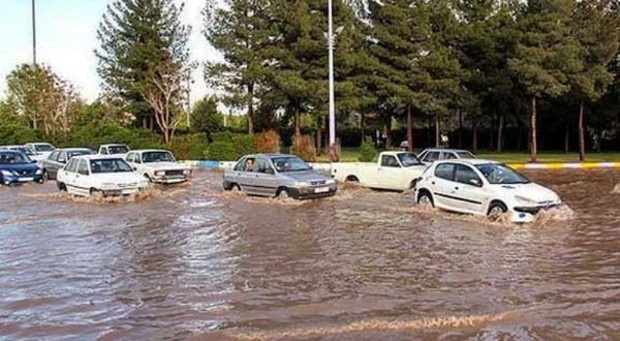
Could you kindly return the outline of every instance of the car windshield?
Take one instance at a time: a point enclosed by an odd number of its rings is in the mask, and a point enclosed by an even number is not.
[[[401,153],[397,155],[403,167],[408,167],[420,165],[424,165],[423,164],[414,153]]]
[[[127,146],[123,145],[115,145],[113,146],[109,146],[108,149],[109,154],[125,154],[129,152],[129,148]]]
[[[26,155],[22,153],[18,152],[0,152],[0,164],[16,164],[31,163],[31,159]]]
[[[461,151],[463,152],[457,152],[458,157],[461,159],[474,159],[477,157],[471,153],[466,151]]]
[[[146,152],[142,153],[142,159],[143,163],[167,162],[175,162],[175,160],[171,153],[164,151],[160,151],[156,152]]]
[[[37,154],[32,150],[30,148],[20,147],[12,147],[8,149],[10,150],[17,151],[27,155],[28,156],[33,156]]]
[[[521,175],[512,169],[502,164],[482,164],[476,166],[489,182],[491,184],[501,184],[505,185],[512,184],[523,184],[530,183],[529,179]]]
[[[272,161],[275,167],[278,172],[287,172],[304,171],[309,170],[312,168],[301,159],[297,157],[273,157]]]
[[[120,159],[96,159],[90,161],[91,170],[93,174],[108,173],[128,172],[132,172],[134,170],[124,160],[119,158]]]
[[[39,152],[50,152],[55,150],[55,149],[52,145],[46,144],[35,144],[34,147],[35,150]]]
[[[93,154],[93,152],[89,150],[70,150],[72,151],[67,151],[67,155],[68,159],[71,159],[73,157],[83,155],[88,155]]]

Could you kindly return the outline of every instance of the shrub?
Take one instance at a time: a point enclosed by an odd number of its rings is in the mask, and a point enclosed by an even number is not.
[[[262,153],[280,153],[280,135],[274,130],[269,130],[256,134],[254,137],[254,145],[257,152]]]
[[[294,136],[293,138],[291,150],[292,153],[300,157],[305,161],[310,162],[316,162],[316,149],[314,143],[314,138],[310,135],[301,135],[299,136]]]
[[[244,155],[249,154],[256,153],[256,149],[254,145],[254,140],[252,136],[248,134],[234,134],[232,140],[232,142],[236,156],[233,160],[235,160]]]
[[[205,159],[205,153],[208,148],[206,137],[204,133],[195,133],[197,134],[175,135],[169,148],[175,155],[178,160],[201,160]]]
[[[362,143],[358,160],[362,162],[372,162],[375,158],[377,155],[377,150],[371,138],[370,137],[366,137],[365,141]]]
[[[215,141],[211,143],[208,147],[207,151],[207,155],[206,155],[209,160],[224,161],[232,161],[238,159],[238,157],[232,142],[223,140],[224,141]]]

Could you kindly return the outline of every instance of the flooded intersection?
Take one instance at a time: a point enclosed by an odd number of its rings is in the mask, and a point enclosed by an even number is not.
[[[523,226],[488,222],[483,219],[414,208],[409,195],[343,187],[335,198],[309,202],[286,202],[221,192],[219,173],[199,172],[191,184],[157,191],[148,198],[131,202],[93,203],[58,194],[53,183],[0,189],[0,338],[65,339],[174,339],[241,340],[302,339],[317,340],[506,339],[620,339],[620,247],[615,237],[620,233],[620,194],[613,191],[620,182],[620,171],[609,170],[529,172],[531,178],[556,190],[570,208],[541,218],[535,224]]]

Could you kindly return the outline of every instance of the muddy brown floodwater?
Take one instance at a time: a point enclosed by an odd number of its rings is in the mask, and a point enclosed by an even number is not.
[[[232,340],[391,340],[442,339],[519,340],[620,339],[620,192],[614,189],[620,182],[620,170],[567,171],[529,171],[529,177],[558,191],[570,208],[543,217],[531,225],[519,226],[441,212],[423,211],[412,207],[409,195],[345,188],[334,198],[315,202],[289,203],[222,192],[219,188],[221,173],[198,172],[190,185],[162,189],[149,197],[127,202],[91,202],[57,194],[53,183],[0,189],[0,339],[153,340],[157,339]]]

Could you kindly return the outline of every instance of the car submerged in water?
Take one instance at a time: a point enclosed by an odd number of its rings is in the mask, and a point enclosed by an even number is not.
[[[0,183],[6,185],[18,184],[28,182],[35,182],[42,183],[44,182],[42,170],[36,165],[36,161],[32,160],[25,154],[21,152],[12,150],[0,150]]]
[[[532,182],[522,175],[505,165],[498,162],[478,159],[437,161],[430,166],[417,181],[414,187],[414,199],[417,204],[429,205],[449,211],[494,217],[504,214],[508,214],[510,221],[520,223],[532,222],[537,214],[541,211],[561,206],[562,202],[559,196],[554,191]]]
[[[125,159],[133,168],[137,172],[142,175],[151,182],[165,184],[173,184],[185,182],[189,180],[191,173],[191,168],[187,166],[178,163],[172,153],[166,150],[133,150],[126,154]]]
[[[57,185],[59,190],[68,192],[75,195],[82,196],[89,196],[99,194],[105,197],[110,196],[116,196],[136,194],[148,186],[148,181],[139,174],[124,160],[120,157],[116,156],[88,155],[72,157],[69,161],[57,174]]]
[[[223,181],[223,190],[240,190],[251,195],[275,197],[282,199],[290,198],[299,199],[314,199],[333,196],[337,191],[337,186],[335,180],[314,170],[300,158],[294,155],[278,154],[259,154],[243,156],[233,168],[225,170]]]

